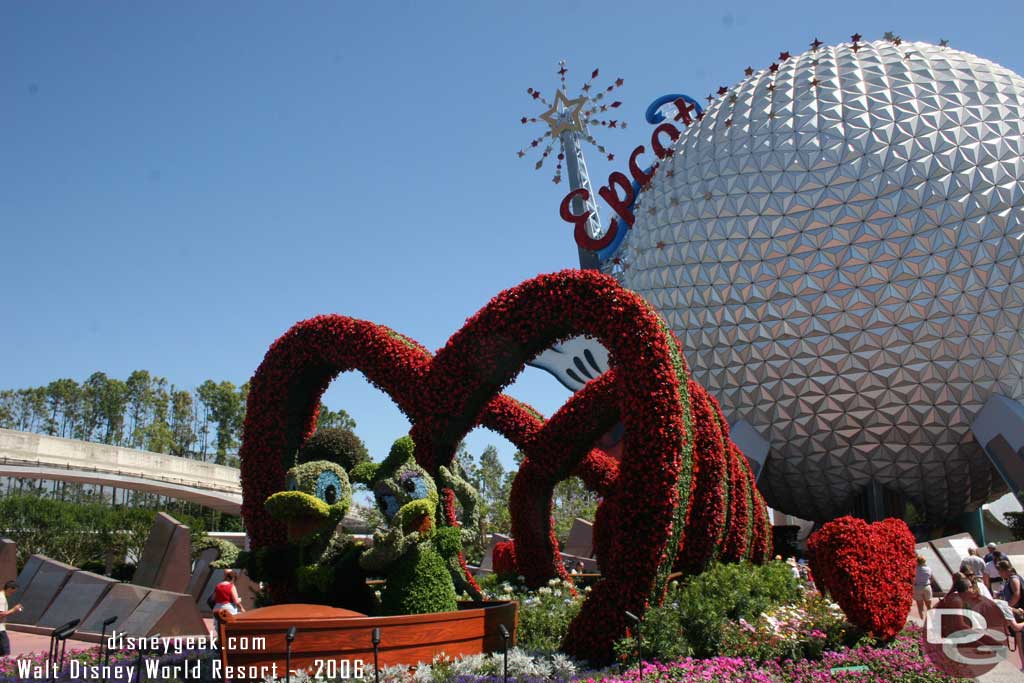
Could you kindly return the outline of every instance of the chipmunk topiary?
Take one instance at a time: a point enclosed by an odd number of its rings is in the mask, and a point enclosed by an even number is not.
[[[415,462],[413,440],[407,436],[397,440],[383,463],[362,463],[352,470],[353,481],[365,483],[373,492],[377,505],[391,527],[386,531],[380,530],[374,534],[374,546],[361,556],[360,565],[369,572],[383,574],[387,580],[382,596],[382,611],[386,614],[410,614],[457,610],[456,585],[463,591],[467,582],[459,561],[462,545],[459,528],[438,526],[438,487],[428,473]],[[445,468],[441,468],[443,483],[454,490],[468,488],[467,484]]]
[[[271,495],[264,504],[271,516],[286,523],[288,541],[286,569],[294,573],[297,593],[294,600],[341,607],[365,613],[373,610],[373,593],[365,584],[366,575],[359,565],[359,557],[366,547],[348,536],[340,525],[352,502],[352,490],[347,473],[341,465],[327,460],[300,463],[286,473],[286,490]],[[276,559],[267,553],[253,560],[265,568],[265,573],[274,574],[274,568],[281,563],[281,549],[263,549],[275,551]]]

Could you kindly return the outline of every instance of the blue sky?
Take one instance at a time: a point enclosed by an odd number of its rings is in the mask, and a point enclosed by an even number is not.
[[[541,111],[525,92],[528,85],[553,94],[558,59],[568,60],[570,95],[597,66],[601,84],[623,76],[620,117],[632,125],[625,131],[598,131],[601,140],[622,159],[648,136],[641,116],[650,100],[671,91],[698,97],[739,80],[744,66],[765,67],[783,50],[798,54],[816,37],[833,44],[857,32],[872,40],[891,30],[909,40],[940,40],[1024,73],[1019,27],[1024,23],[1024,3],[923,2],[658,3],[534,2],[216,3],[6,2],[0,8],[0,388],[30,386],[100,370],[121,378],[142,367],[190,388],[209,378],[243,382],[251,376],[270,343],[296,321],[332,311],[385,323],[435,349],[494,294],[531,276],[578,264],[570,229],[556,214],[564,187],[514,153],[542,129],[520,125],[518,118]],[[390,401],[353,374],[334,382],[325,400],[352,413],[370,449],[380,457],[408,425]],[[510,392],[550,415],[568,393],[541,371],[527,370]],[[510,463],[512,448],[498,436],[480,430],[468,440],[475,451],[495,442]],[[587,154],[596,184],[618,168]]]

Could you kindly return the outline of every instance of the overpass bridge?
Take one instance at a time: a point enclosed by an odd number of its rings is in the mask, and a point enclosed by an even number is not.
[[[0,428],[0,477],[53,480],[108,486],[150,492],[203,505],[233,515],[240,515],[242,495],[239,469],[170,455]]]

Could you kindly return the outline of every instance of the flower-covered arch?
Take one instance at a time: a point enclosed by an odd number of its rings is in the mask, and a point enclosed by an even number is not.
[[[411,421],[416,461],[433,476],[452,462],[456,445],[476,424],[499,431],[526,453],[512,492],[515,555],[520,571],[536,584],[559,570],[550,513],[552,487],[574,473],[603,495],[594,533],[609,547],[602,557],[602,578],[586,601],[563,646],[570,654],[597,661],[609,658],[612,643],[625,632],[625,610],[641,614],[648,603],[659,601],[681,545],[694,491],[704,492],[694,474],[694,429],[690,395],[694,393],[679,343],[644,299],[620,287],[613,278],[591,271],[567,271],[538,277],[500,294],[465,324],[435,356],[414,341],[386,327],[338,315],[317,317],[297,324],[273,344],[252,380],[242,446],[243,516],[255,549],[284,542],[284,529],[263,510],[263,500],[281,488],[290,457],[314,429],[321,394],[339,372],[358,370],[393,399]],[[594,336],[610,350],[612,370],[577,393],[549,420],[500,392],[535,355],[556,341],[579,334]],[[623,458],[617,463],[591,445],[619,419],[625,426]],[[752,481],[744,463],[730,462],[730,481],[749,510]],[[737,510],[730,517],[727,539],[733,526],[746,554],[751,523]],[[442,492],[444,522],[457,525],[451,492]],[[706,473],[716,471],[709,460]],[[708,420],[703,408],[698,420]]]

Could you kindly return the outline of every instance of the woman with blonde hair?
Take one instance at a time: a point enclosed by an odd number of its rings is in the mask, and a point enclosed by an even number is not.
[[[960,572],[972,585],[975,592],[981,596],[991,600],[993,597],[987,586],[985,584],[982,576],[973,572],[968,566],[962,566]]]

